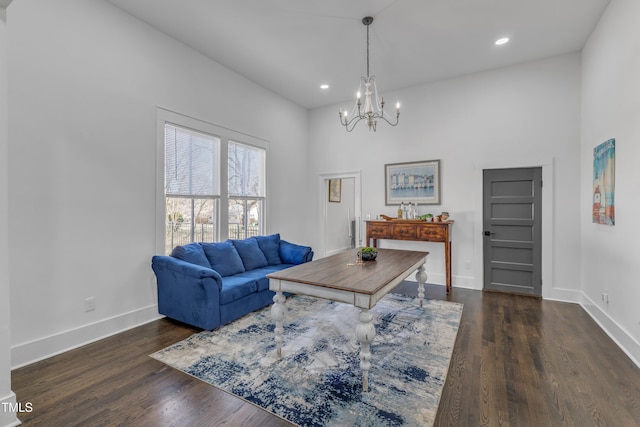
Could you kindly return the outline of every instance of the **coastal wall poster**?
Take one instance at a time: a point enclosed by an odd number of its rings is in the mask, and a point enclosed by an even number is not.
[[[423,161],[406,163],[385,164],[385,185],[386,205],[394,205],[402,203],[418,203],[419,205],[440,204],[441,193],[440,188],[440,160]]]
[[[610,139],[594,148],[593,173],[593,196],[592,219],[593,223],[611,225],[615,225],[615,210],[614,206],[615,192],[615,139]]]

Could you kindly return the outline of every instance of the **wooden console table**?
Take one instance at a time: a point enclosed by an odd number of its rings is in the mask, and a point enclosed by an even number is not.
[[[370,245],[376,248],[379,239],[399,240],[440,242],[444,243],[445,260],[446,268],[446,292],[449,293],[451,289],[451,225],[455,221],[451,220],[440,222],[430,222],[418,220],[407,220],[395,219],[397,220],[370,221],[366,221],[366,245]]]

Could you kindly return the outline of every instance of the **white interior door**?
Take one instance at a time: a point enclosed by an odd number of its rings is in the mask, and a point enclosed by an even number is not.
[[[320,194],[322,198],[320,202],[323,214],[320,231],[323,245],[319,255],[328,256],[355,247],[358,243],[362,229],[360,171],[355,172],[321,174],[319,182],[321,186]],[[330,180],[339,180],[340,187],[339,192],[335,192],[335,185],[330,195]]]
[[[340,178],[333,182],[334,193],[332,197],[327,197],[326,205],[325,237],[327,256],[355,247],[356,235],[355,192],[355,180],[352,178]],[[335,190],[338,185],[340,188],[338,197],[336,197]],[[327,188],[329,188],[329,179],[327,182]],[[336,186],[336,182],[341,183]],[[331,195],[330,191],[327,196]]]

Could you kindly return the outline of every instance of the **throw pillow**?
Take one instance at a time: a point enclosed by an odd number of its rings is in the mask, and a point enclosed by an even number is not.
[[[311,247],[293,244],[282,239],[280,242],[279,254],[281,259],[283,263],[288,264],[300,264],[308,261],[309,254],[311,253],[312,249]]]
[[[258,241],[254,237],[241,240],[231,240],[243,262],[245,270],[247,271],[266,266],[269,264],[264,254],[258,245]]]
[[[262,251],[269,265],[278,265],[282,263],[281,259],[279,255],[280,235],[278,234],[273,234],[268,236],[255,236],[259,247]]]
[[[244,272],[245,270],[243,263],[235,247],[229,240],[224,242],[206,243],[201,243],[205,254],[210,263],[212,268],[218,272],[223,277],[232,275]]]
[[[191,243],[186,245],[180,246],[176,246],[173,250],[171,254],[172,257],[182,260],[186,262],[204,267],[211,268],[211,265],[206,256],[202,247],[199,243]]]

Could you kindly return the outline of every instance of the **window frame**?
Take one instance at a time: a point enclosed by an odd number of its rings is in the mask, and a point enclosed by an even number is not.
[[[259,216],[258,221],[259,227],[256,235],[265,234],[265,212],[266,190],[267,185],[266,180],[266,158],[267,150],[263,148],[240,141],[234,140],[229,140],[227,146],[228,150],[231,144],[241,145],[247,147],[264,150],[264,163],[263,167],[265,170],[263,186],[262,195],[228,194],[227,200],[228,204],[232,201],[241,202],[244,215],[243,218],[242,228],[244,231],[244,236],[239,238],[247,238],[250,232],[249,215],[249,203],[255,201],[259,203]],[[229,165],[230,158],[227,154],[227,164]],[[227,182],[229,185],[229,178],[227,178]]]
[[[191,151],[188,156],[184,157],[186,153],[183,148],[177,149],[170,169],[167,163],[169,155],[168,151],[164,151],[164,193],[165,207],[186,202],[189,207],[189,220],[175,224],[170,222],[169,218],[172,212],[165,209],[165,240],[164,253],[170,253],[174,246],[185,243],[185,237],[187,242],[217,240],[219,227],[217,225],[219,215],[220,183],[219,170],[221,141],[218,136],[197,131],[193,129],[178,125],[166,120],[163,125],[164,149],[167,150],[170,141],[176,144],[180,141],[184,142],[189,141]],[[193,158],[194,150],[200,151],[205,140],[212,149],[210,162],[206,162],[206,169],[212,171],[212,175],[207,175],[204,184],[207,191],[191,188],[194,182],[194,175],[199,176],[198,170],[201,160]],[[195,215],[196,204],[210,203],[212,208],[213,223],[206,229],[213,234],[205,239],[202,234],[197,239],[198,233],[197,226],[199,218]],[[181,178],[167,176],[168,171],[175,168],[177,173],[178,162],[182,163],[188,161],[187,169],[179,169]],[[200,225],[200,234],[205,232],[205,225]],[[188,228],[188,235],[184,235],[185,224]],[[189,183],[189,189],[183,187],[184,183]],[[170,180],[171,192],[167,187]],[[170,239],[167,233],[171,227]],[[196,178],[199,182],[201,178]],[[175,236],[178,240],[174,241]]]
[[[165,139],[164,131],[166,123],[216,137],[220,139],[219,154],[219,196],[217,206],[217,225],[218,229],[213,231],[221,242],[229,238],[229,206],[228,179],[228,150],[229,142],[239,143],[265,150],[265,184],[262,210],[263,224],[262,233],[268,234],[269,228],[268,202],[269,198],[269,141],[261,138],[220,126],[215,124],[159,107],[157,107],[156,130],[156,235],[156,253],[165,254],[165,232],[167,214],[165,207]]]

